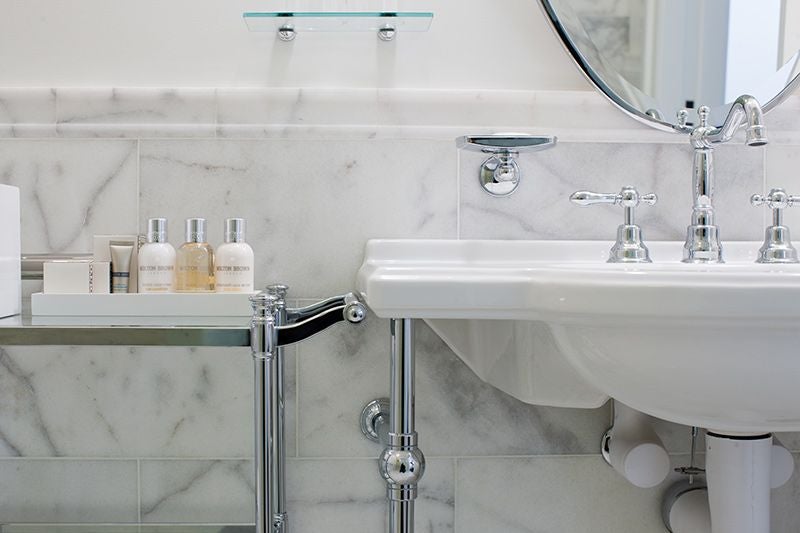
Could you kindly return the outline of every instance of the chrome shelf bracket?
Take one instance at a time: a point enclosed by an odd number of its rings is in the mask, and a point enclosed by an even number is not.
[[[500,133],[489,135],[469,135],[456,138],[456,148],[491,154],[482,164],[479,173],[479,181],[484,190],[490,195],[500,197],[507,196],[513,193],[518,187],[522,177],[516,158],[522,152],[531,152],[544,150],[554,147],[558,138],[550,136],[537,136],[525,134]]]
[[[254,361],[254,380],[256,512],[256,533],[287,533],[285,467],[286,463],[284,393],[284,347],[306,339],[341,321],[356,323],[362,322],[366,315],[366,308],[352,293],[328,299],[311,306],[295,309],[286,307],[287,286],[275,284],[250,298],[253,309],[253,313],[250,326],[251,348]]]

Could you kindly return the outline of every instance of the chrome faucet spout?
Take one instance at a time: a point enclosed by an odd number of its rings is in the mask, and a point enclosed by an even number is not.
[[[743,124],[745,124],[746,140],[745,144],[749,146],[762,146],[768,143],[762,108],[757,99],[749,95],[742,95],[735,100],[722,126],[715,128],[706,128],[697,136],[698,140],[702,140],[705,148],[709,148],[713,144],[723,143],[729,141]]]
[[[716,263],[723,262],[722,250],[719,238],[719,229],[716,224],[713,201],[714,181],[713,146],[731,140],[741,126],[745,125],[747,146],[762,146],[768,143],[762,108],[758,101],[750,95],[743,95],[735,100],[722,126],[714,127],[708,125],[710,110],[706,105],[698,109],[700,124],[691,131],[690,141],[695,151],[693,169],[693,205],[691,221],[688,227],[683,261],[690,263]]]

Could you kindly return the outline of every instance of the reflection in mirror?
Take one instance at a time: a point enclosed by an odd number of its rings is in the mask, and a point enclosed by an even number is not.
[[[640,119],[654,118],[662,121],[662,129],[679,128],[676,117],[679,111],[689,109],[687,126],[697,123],[696,109],[705,104],[712,109],[711,124],[721,125],[731,102],[743,94],[752,94],[767,110],[777,104],[797,77],[800,40],[800,0],[600,0],[541,0],[549,17],[575,59],[594,83],[616,103]]]

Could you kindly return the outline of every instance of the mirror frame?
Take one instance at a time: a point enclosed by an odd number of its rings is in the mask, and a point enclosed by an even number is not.
[[[549,24],[570,57],[582,73],[598,91],[619,109],[639,122],[662,131],[682,133],[690,133],[693,127],[689,126],[682,127],[676,124],[657,119],[634,107],[610,88],[604,80],[617,76],[623,84],[632,85],[613,69],[591,64],[584,53],[577,49],[574,43],[574,36],[570,36],[563,24],[559,19],[553,6],[551,0],[539,0],[539,4]],[[777,95],[767,102],[762,104],[762,109],[765,113],[774,108],[792,94],[800,83],[800,72]],[[591,47],[596,56],[603,58],[581,26],[578,30],[585,44]],[[724,104],[726,115],[731,103]]]

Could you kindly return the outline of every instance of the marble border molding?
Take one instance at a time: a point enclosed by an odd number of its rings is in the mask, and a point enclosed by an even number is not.
[[[682,136],[651,130],[619,112],[599,94],[587,91],[509,91],[485,90],[210,88],[0,88],[0,138],[250,138],[367,140],[408,138],[451,139],[469,130],[509,131],[558,135],[564,142],[640,142],[685,143]],[[793,112],[800,108],[800,98],[794,97],[770,116],[778,141],[789,142],[800,140],[800,134],[785,134],[800,129],[800,121]]]

